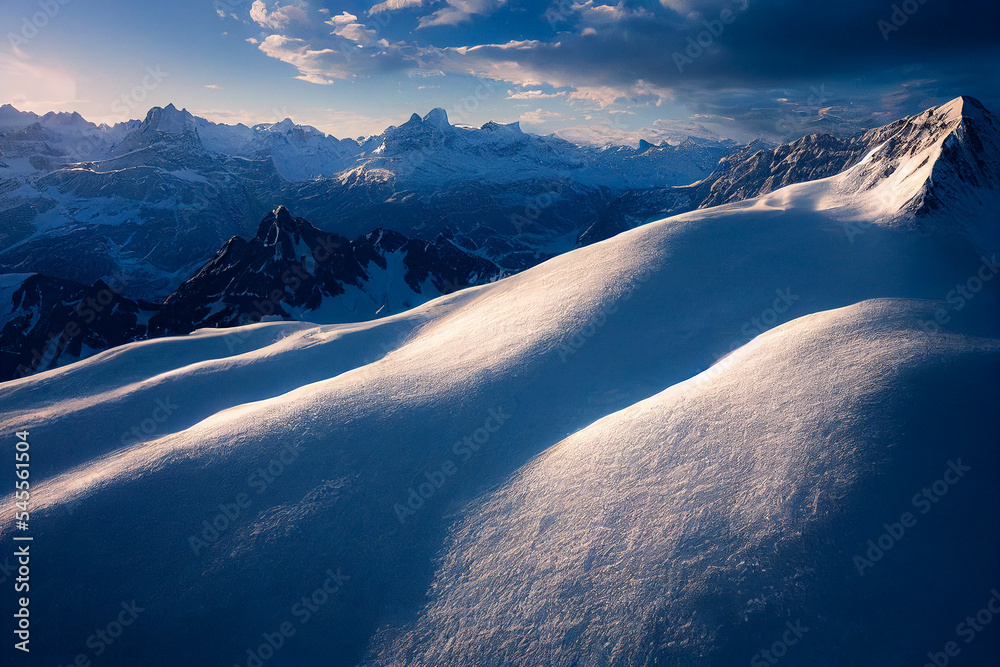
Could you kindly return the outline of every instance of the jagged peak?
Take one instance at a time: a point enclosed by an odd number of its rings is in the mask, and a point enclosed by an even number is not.
[[[148,112],[142,124],[149,129],[167,133],[184,133],[195,129],[195,117],[185,109],[178,109],[171,103],[164,107],[152,107]]]
[[[943,115],[950,120],[960,120],[964,118],[981,119],[990,114],[983,104],[973,97],[963,95],[952,100],[929,111],[937,111],[938,114]]]
[[[429,124],[440,129],[444,130],[452,128],[449,122],[447,111],[444,109],[439,107],[433,109],[422,119],[424,123]]]
[[[519,134],[523,134],[523,132],[518,121],[506,124],[496,122],[491,120],[482,125],[480,129],[485,131],[500,132],[504,131]]]
[[[293,217],[289,210],[283,205],[280,205],[265,216],[258,227],[256,238],[267,243],[274,243],[275,239],[271,238],[273,230],[275,238],[282,232],[294,232],[299,230],[303,223],[308,224],[306,221]]]

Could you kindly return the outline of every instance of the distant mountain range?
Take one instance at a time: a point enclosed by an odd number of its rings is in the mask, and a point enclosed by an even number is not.
[[[26,235],[0,252],[0,260],[11,261],[0,285],[0,381],[73,362],[125,342],[271,319],[293,319],[327,323],[360,321],[396,313],[464,287],[488,283],[542,262],[554,253],[603,240],[653,219],[760,196],[789,185],[833,176],[878,153],[892,166],[897,145],[913,143],[913,132],[932,132],[915,116],[847,138],[816,134],[776,148],[756,143],[740,148],[692,142],[675,146],[580,148],[559,139],[524,134],[516,127],[489,123],[476,130],[452,126],[441,109],[364,141],[340,140],[288,122],[254,127],[215,125],[172,107],[151,109],[145,121],[98,127],[73,114],[28,114],[0,106],[3,169],[17,174],[2,201],[27,200],[1,212],[0,234]],[[248,215],[245,196],[253,182],[263,200],[270,185],[283,198],[357,233],[353,239],[276,206],[248,233],[224,212]],[[705,177],[693,184],[650,186],[661,163],[671,180],[694,168],[693,154],[725,154]],[[483,219],[506,215],[498,201],[522,201],[548,178],[552,190],[491,228]],[[160,271],[157,285],[178,284],[165,296],[147,292],[150,266],[173,261],[169,282]],[[197,261],[190,244],[217,238],[236,230],[215,245],[214,256]],[[958,183],[991,168],[979,162],[942,181]],[[966,113],[993,118],[976,100],[965,99]],[[297,182],[298,168],[335,174]],[[937,194],[913,205],[916,211],[935,207]],[[75,152],[104,158],[66,163]],[[117,218],[127,201],[146,203]],[[67,223],[60,217],[70,212],[88,220]],[[605,174],[614,187],[597,186],[599,175]],[[397,223],[390,227],[365,227],[379,221]],[[125,246],[112,240],[128,233]],[[973,131],[966,147],[980,140]],[[391,220],[392,209],[406,214]]]
[[[687,184],[704,177],[737,146],[732,142],[691,138],[679,144],[592,147],[576,145],[554,136],[542,137],[522,132],[518,124],[485,123],[480,129],[450,125],[445,110],[437,109],[366,139],[339,139],[288,120],[251,127],[216,124],[171,106],[150,109],[144,120],[99,127],[74,113],[35,115],[3,105],[0,114],[0,273],[36,272],[87,284],[118,275],[129,297],[159,300],[171,293],[233,236],[252,237],[262,216],[282,204],[326,231],[353,239],[380,227],[432,242],[442,232],[511,272],[573,247],[576,238],[617,196],[628,189]]]

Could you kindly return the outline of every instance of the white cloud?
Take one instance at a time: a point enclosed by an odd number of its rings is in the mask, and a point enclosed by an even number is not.
[[[478,15],[487,16],[492,14],[502,7],[506,5],[506,0],[446,0],[448,6],[422,18],[419,23],[419,28],[426,28],[436,26],[454,26],[471,21],[473,16]]]
[[[212,90],[222,90],[222,87],[216,84],[209,84],[204,86],[204,88]]]
[[[377,39],[377,33],[374,29],[369,29],[363,24],[358,21],[358,17],[345,11],[341,14],[333,17],[324,23],[332,26],[334,28],[331,34],[336,35],[363,45],[371,45],[375,43]]]
[[[542,125],[551,119],[562,118],[562,114],[555,112],[539,109],[535,109],[537,110],[524,113],[519,118],[520,121],[530,125]]]
[[[295,78],[318,84],[331,84],[336,79],[347,79],[351,77],[351,73],[331,62],[328,56],[339,55],[338,51],[331,49],[313,49],[306,40],[279,35],[270,35],[257,47],[267,55],[292,65],[297,68],[300,74]]]
[[[562,91],[553,93],[548,93],[538,90],[528,90],[515,92],[511,90],[507,90],[507,98],[510,99],[526,100],[539,99],[547,99],[565,97],[567,93]]]
[[[369,16],[386,11],[392,11],[404,9],[412,7],[419,7],[423,5],[423,0],[386,0],[373,6],[368,11]]]
[[[308,24],[308,18],[303,8],[307,5],[303,2],[296,5],[281,6],[276,3],[273,11],[268,11],[266,3],[262,0],[255,0],[251,6],[250,15],[252,19],[262,27],[273,29],[281,29],[293,22]]]
[[[252,37],[251,38],[247,38],[245,41],[251,44],[256,45],[260,44],[260,40]]]
[[[605,86],[580,86],[569,95],[570,99],[576,101],[593,103],[602,108],[607,108],[624,97],[622,89],[617,87]]]
[[[616,5],[597,5],[591,0],[586,0],[586,2],[573,4],[570,8],[578,14],[581,23],[592,26],[608,25],[620,22],[625,19],[636,17],[653,17],[652,13],[641,7],[634,10],[625,6],[624,2],[620,2]]]

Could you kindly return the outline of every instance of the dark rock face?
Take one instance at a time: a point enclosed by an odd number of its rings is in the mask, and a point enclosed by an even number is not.
[[[212,259],[161,304],[130,300],[100,280],[91,286],[38,274],[8,277],[8,286],[0,285],[0,295],[10,295],[0,307],[0,380],[7,380],[60,366],[121,344],[158,336],[186,334],[196,329],[236,326],[268,319],[316,319],[320,321],[357,321],[391,314],[464,287],[491,282],[506,274],[499,266],[460,247],[443,234],[432,242],[410,238],[391,230],[379,229],[353,240],[321,230],[281,206],[262,219],[254,239],[231,238]],[[351,289],[351,306],[336,310]]]
[[[459,248],[442,236],[434,242],[411,239],[395,231],[379,229],[352,241],[336,234],[321,231],[304,219],[292,217],[286,207],[279,207],[263,219],[254,238],[249,241],[234,236],[207,264],[164,302],[161,312],[149,323],[152,335],[186,332],[198,327],[236,326],[268,317],[296,319],[345,294],[349,287],[372,297],[369,316],[384,315],[395,311],[395,304],[379,303],[379,292],[409,291],[410,296],[402,306],[410,307],[435,296],[496,279],[504,273],[496,265]],[[393,273],[389,258],[398,254],[405,270],[400,274]],[[388,280],[376,287],[376,274]],[[437,291],[425,292],[427,280]]]
[[[157,305],[133,301],[122,296],[103,281],[98,281],[90,286],[34,273],[18,284],[0,292],[10,295],[7,303],[2,304],[6,312],[0,337],[0,379],[6,380],[55,367],[125,343],[145,338],[147,334],[146,320],[158,310]]]

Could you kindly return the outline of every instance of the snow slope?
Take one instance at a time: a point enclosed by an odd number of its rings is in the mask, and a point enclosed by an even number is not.
[[[723,370],[694,378],[592,424],[532,460],[499,489],[475,501],[454,530],[431,588],[433,599],[415,623],[380,637],[369,665],[710,665],[767,664],[759,652],[784,636],[802,640],[787,648],[787,665],[920,665],[925,650],[941,650],[965,608],[973,612],[989,598],[1000,550],[992,485],[1000,466],[996,435],[1000,420],[994,408],[1000,393],[1000,339],[957,331],[928,335],[920,325],[933,308],[923,301],[877,300],[807,316],[764,334],[734,354]],[[855,559],[907,510],[919,519],[878,562],[858,568]],[[963,652],[965,664],[988,664],[1000,651],[1000,636],[993,631]],[[957,485],[939,497],[913,504],[911,496],[946,475]],[[949,474],[951,462],[965,470]],[[796,626],[805,636],[785,633]]]
[[[38,651],[44,660],[60,665],[89,650],[86,639],[132,599],[145,611],[101,656],[102,665],[250,665],[283,622],[294,630],[267,665],[733,664],[778,641],[786,621],[804,620],[816,642],[787,664],[823,664],[821,656],[841,656],[840,637],[853,637],[851,665],[890,665],[939,649],[960,618],[986,602],[1000,548],[990,493],[997,468],[995,403],[1000,337],[995,283],[986,280],[957,308],[952,291],[993,270],[968,234],[989,220],[955,221],[948,201],[918,217],[907,204],[929,184],[915,175],[949,134],[906,145],[837,177],[781,189],[755,200],[668,218],[564,255],[507,279],[445,296],[377,322],[350,325],[264,324],[127,345],[68,367],[0,385],[0,419],[6,432],[31,429],[37,558]],[[946,499],[872,572],[858,579],[851,559],[958,457],[976,471]],[[902,191],[889,202],[874,196],[881,183],[849,187],[878,166]],[[0,543],[12,550],[12,496],[0,508]],[[988,656],[997,644],[992,630],[967,651]],[[972,536],[978,547],[956,554],[949,546]],[[303,595],[317,608],[304,615]]]

